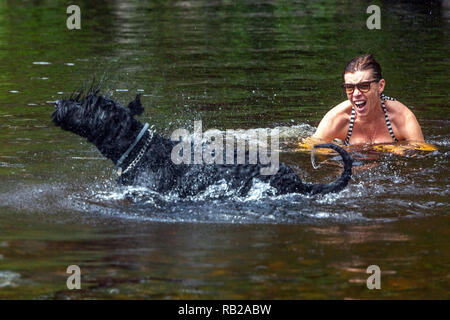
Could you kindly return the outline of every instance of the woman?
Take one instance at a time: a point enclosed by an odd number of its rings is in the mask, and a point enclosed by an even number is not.
[[[403,104],[382,94],[385,87],[385,81],[382,77],[380,65],[376,62],[371,53],[352,59],[347,65],[343,74],[344,84],[342,85],[348,99],[332,109],[324,116],[312,138],[327,142],[337,139],[341,140],[346,144],[367,144],[390,143],[404,140],[408,142],[425,142],[419,123],[413,113]]]

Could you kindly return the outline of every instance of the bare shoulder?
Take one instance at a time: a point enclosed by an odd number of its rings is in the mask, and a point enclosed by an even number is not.
[[[334,107],[325,114],[318,127],[313,137],[322,139],[323,140],[330,141],[334,138],[344,139],[348,128],[351,111],[351,102],[347,100]]]
[[[386,100],[385,103],[387,112],[392,123],[398,126],[402,126],[406,124],[410,121],[417,121],[415,117],[413,112],[405,105],[399,101],[395,100],[394,101],[390,100]]]
[[[324,119],[327,118],[332,119],[335,124],[340,122],[344,120],[347,122],[351,113],[351,104],[349,100],[346,100],[334,107],[330,110],[327,113],[324,117]]]
[[[423,142],[424,140],[422,132],[419,124],[413,112],[406,106],[402,103],[398,101],[388,101],[384,102],[395,134],[398,140],[402,140]]]

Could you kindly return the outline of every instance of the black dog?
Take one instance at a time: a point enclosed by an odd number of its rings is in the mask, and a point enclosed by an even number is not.
[[[224,180],[232,190],[236,190],[236,194],[245,195],[251,187],[255,179],[268,183],[276,190],[277,194],[295,193],[310,194],[337,192],[346,187],[351,176],[352,164],[352,159],[345,150],[333,144],[316,145],[315,147],[330,148],[338,152],[342,157],[344,164],[344,169],[340,177],[331,184],[311,184],[303,183],[291,167],[281,163],[278,172],[273,175],[260,175],[261,164],[245,164],[239,165],[197,164],[193,165],[179,164],[174,164],[171,158],[171,152],[175,143],[148,129],[133,116],[141,114],[144,110],[140,102],[140,95],[125,108],[115,101],[98,94],[99,90],[91,88],[84,94],[73,95],[67,99],[55,101],[55,110],[52,115],[54,123],[62,128],[86,138],[89,142],[93,143],[104,156],[113,161],[121,174],[118,181],[123,184],[143,184],[158,192],[176,192],[180,197],[184,197],[197,194],[214,184]]]

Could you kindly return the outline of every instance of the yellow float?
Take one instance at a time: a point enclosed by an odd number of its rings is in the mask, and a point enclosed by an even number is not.
[[[428,143],[410,142],[400,142],[393,144],[385,144],[363,145],[347,146],[342,143],[342,141],[337,141],[332,141],[350,152],[353,151],[366,152],[373,153],[374,151],[380,153],[390,153],[403,156],[414,156],[422,153],[420,152],[432,152],[437,150],[437,147],[433,145]],[[305,152],[311,151],[314,147],[315,144],[323,143],[325,142],[309,137],[301,140],[298,144],[296,151]],[[331,154],[336,153],[332,150],[328,149],[316,149],[315,153],[320,154]]]

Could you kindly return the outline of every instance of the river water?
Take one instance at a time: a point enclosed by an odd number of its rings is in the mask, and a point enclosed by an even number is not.
[[[81,30],[67,30],[65,0],[40,3],[21,1],[0,2],[0,299],[417,299],[449,299],[450,279],[449,174],[450,140],[449,81],[450,10],[441,2],[377,1],[381,9],[381,30],[367,30],[366,1],[97,1],[78,1],[81,9]],[[225,199],[217,196],[222,190],[211,190],[199,196],[182,200],[141,188],[116,186],[111,164],[93,146],[77,136],[60,130],[51,123],[52,103],[95,78],[106,78],[102,92],[125,104],[140,92],[146,110],[140,118],[167,136],[178,127],[192,130],[194,119],[203,121],[203,129],[283,128],[281,160],[293,166],[304,180],[311,182],[331,182],[339,173],[339,161],[329,161],[314,171],[308,153],[295,150],[299,139],[310,135],[328,109],[345,99],[340,86],[342,70],[349,58],[372,51],[383,68],[387,95],[397,98],[413,110],[422,127],[426,141],[438,148],[433,152],[410,152],[403,156],[362,150],[353,151],[358,160],[350,185],[338,194],[322,196],[287,195],[278,197],[269,196],[263,186],[256,185],[246,198],[233,197]],[[372,264],[381,268],[381,290],[368,290],[366,268]],[[67,290],[67,266],[78,265],[81,270],[81,290]]]

